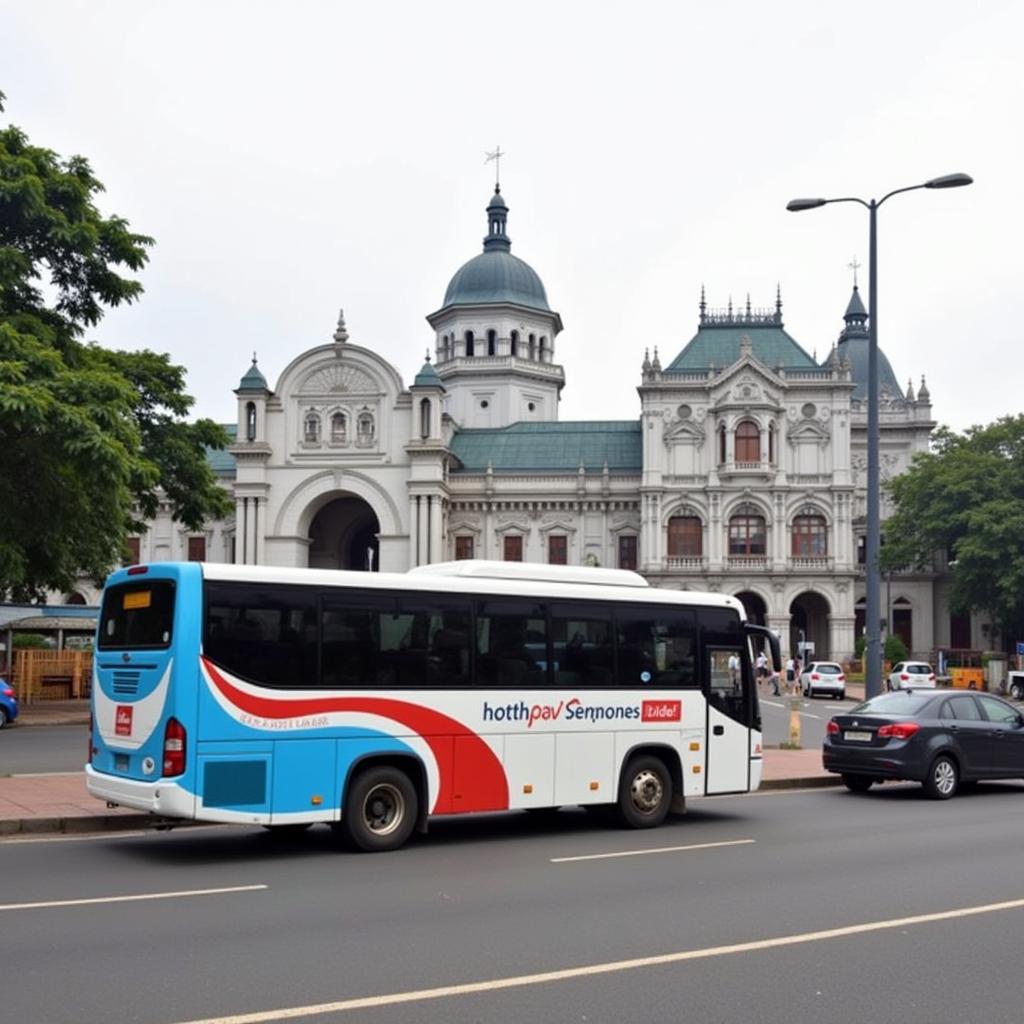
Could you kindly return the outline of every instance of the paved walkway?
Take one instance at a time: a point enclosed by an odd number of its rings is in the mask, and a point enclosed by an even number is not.
[[[152,826],[154,817],[130,809],[110,808],[87,793],[82,772],[0,776],[0,836],[29,833],[75,833],[137,828]],[[809,749],[791,750],[767,749],[764,753],[762,790],[835,785],[839,777],[823,772],[819,747]],[[40,724],[80,724],[88,721],[88,711],[81,701],[42,702],[24,708],[15,728],[28,728]]]

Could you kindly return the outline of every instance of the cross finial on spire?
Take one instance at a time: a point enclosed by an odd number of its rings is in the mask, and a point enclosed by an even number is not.
[[[431,354],[428,346],[425,355],[425,359],[428,364],[431,362]]]
[[[257,354],[255,350],[253,351],[252,364],[254,366],[258,365],[257,364]]]
[[[857,260],[856,255],[848,265],[848,269],[852,269],[854,276],[854,288],[858,287],[858,283],[857,272],[861,265]]]
[[[500,158],[506,154],[502,152],[499,144],[493,152],[485,152],[485,164],[489,163],[493,160],[496,164],[496,177],[495,192],[500,192]]]

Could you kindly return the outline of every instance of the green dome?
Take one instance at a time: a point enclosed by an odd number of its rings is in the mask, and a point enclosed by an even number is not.
[[[497,188],[487,208],[489,234],[484,239],[483,252],[463,265],[452,278],[446,290],[443,306],[512,303],[535,309],[550,312],[545,290],[537,273],[526,263],[510,253],[511,242],[506,232],[507,207]]]

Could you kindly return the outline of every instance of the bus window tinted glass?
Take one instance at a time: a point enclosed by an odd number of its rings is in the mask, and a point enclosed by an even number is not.
[[[123,584],[106,589],[103,597],[98,644],[99,650],[168,648],[172,638],[175,586],[171,580],[149,580],[143,583]]]
[[[545,613],[542,606],[529,600],[508,599],[481,602],[478,606],[476,621],[477,643],[477,684],[483,686],[508,687],[528,687],[545,685],[547,678],[547,639]]]
[[[696,630],[694,613],[687,609],[657,608],[637,606],[616,608],[617,653],[618,657],[618,683],[623,686],[644,686],[697,687],[696,656]]]
[[[392,620],[382,624],[382,660],[389,667],[396,686],[422,686],[459,687],[469,685],[471,616],[469,603],[436,595],[408,595],[399,598],[397,611]]]
[[[395,685],[394,669],[381,654],[385,650],[398,650],[403,634],[403,625],[398,621],[395,599],[389,596],[352,594],[343,596],[324,596],[322,623],[323,638],[322,681],[325,686],[343,688],[359,688]]]
[[[609,609],[590,604],[572,604],[554,603],[550,609],[554,685],[559,686],[611,686],[614,681],[614,673],[611,614]]]
[[[206,621],[203,652],[219,666],[247,680],[266,686],[308,688],[317,686],[317,631],[316,598],[312,592],[295,588],[223,583],[208,583],[206,590]]]

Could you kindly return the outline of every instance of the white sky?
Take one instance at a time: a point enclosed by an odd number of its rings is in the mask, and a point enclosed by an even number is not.
[[[701,283],[712,306],[746,302],[770,307],[781,283],[786,328],[809,351],[824,357],[840,331],[852,281],[848,263],[857,257],[866,301],[868,214],[852,203],[791,215],[784,206],[794,196],[872,196],[958,170],[976,178],[971,188],[898,195],[879,212],[879,339],[902,385],[926,375],[937,419],[958,429],[1021,411],[1024,388],[1021,324],[1024,218],[1019,194],[1024,155],[1023,3],[1004,0],[836,4],[813,2],[621,3],[434,3],[0,0],[0,87],[7,95],[6,120],[23,128],[35,144],[88,157],[107,189],[100,206],[157,239],[139,303],[110,313],[92,336],[107,347],[155,349],[186,366],[196,414],[233,422],[236,387],[255,350],[270,387],[295,354],[329,340],[342,306],[352,342],[379,351],[410,384],[434,338],[424,316],[440,307],[449,277],[480,250],[494,174],[483,155],[500,143],[512,252],[533,265],[566,326],[555,347],[567,377],[560,419],[634,419],[644,349],[657,347],[666,366],[695,332]]]

